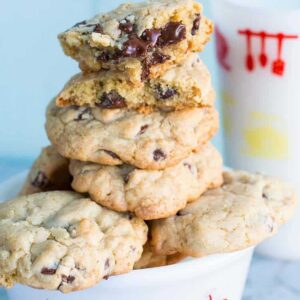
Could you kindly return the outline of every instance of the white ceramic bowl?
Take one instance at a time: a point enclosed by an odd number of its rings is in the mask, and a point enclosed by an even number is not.
[[[133,271],[125,275],[115,276],[103,281],[97,285],[90,289],[78,292],[67,294],[63,294],[59,292],[32,289],[21,285],[17,285],[6,292],[9,300],[57,300],[61,299],[70,300],[96,300],[100,299],[113,300],[163,300],[167,299],[178,300],[186,299],[189,300],[221,300],[225,299],[236,300],[241,299],[253,251],[253,247],[236,253],[214,255],[197,259],[187,259],[177,264],[170,266]],[[26,173],[22,173],[0,185],[0,202],[14,197],[24,180]]]

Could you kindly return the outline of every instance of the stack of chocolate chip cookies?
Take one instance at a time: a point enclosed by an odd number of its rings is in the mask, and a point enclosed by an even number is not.
[[[58,36],[64,52],[79,62],[82,71],[71,79],[47,108],[46,130],[52,145],[44,149],[34,165],[21,192],[24,196],[0,205],[0,284],[9,286],[17,282],[40,288],[53,289],[68,292],[89,287],[108,276],[128,272],[134,268],[144,268],[174,263],[187,256],[200,256],[239,250],[256,244],[275,233],[279,225],[287,221],[295,206],[294,191],[285,184],[269,177],[241,172],[223,173],[221,156],[210,141],[218,129],[218,114],[214,106],[214,92],[209,71],[196,53],[202,51],[212,33],[213,25],[203,14],[201,5],[193,0],[154,0],[146,3],[124,4],[110,12],[79,23]],[[8,256],[15,248],[15,242],[25,231],[30,237],[29,246],[22,250],[31,260]],[[4,238],[6,255],[1,255],[1,243]],[[27,208],[19,211],[20,203]]]
[[[222,184],[222,159],[210,141],[218,129],[218,115],[214,107],[214,93],[208,69],[200,59],[197,52],[201,51],[210,37],[213,28],[212,24],[203,14],[201,5],[193,0],[168,0],[134,4],[125,4],[111,12],[80,23],[58,36],[66,54],[79,61],[82,72],[74,76],[65,86],[48,108],[46,129],[50,140],[57,151],[64,157],[70,159],[69,171],[73,177],[72,188],[79,193],[86,193],[97,203],[115,211],[132,213],[144,220],[152,220],[173,216],[190,202],[195,200],[208,189],[218,187]]]

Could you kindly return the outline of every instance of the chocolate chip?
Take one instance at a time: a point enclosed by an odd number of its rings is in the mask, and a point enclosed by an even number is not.
[[[149,126],[150,125],[145,124],[147,125],[143,125],[140,129],[139,135],[140,135],[144,134],[147,129]]]
[[[120,157],[115,153],[109,150],[103,150],[103,151],[112,157],[112,158],[120,160]]]
[[[74,119],[74,121],[78,121],[91,120],[93,116],[92,115],[91,107],[90,109],[89,107],[84,109],[78,114],[77,118]]]
[[[267,225],[270,233],[272,233],[274,230],[274,226],[270,224]]]
[[[52,268],[48,268],[44,267],[41,271],[41,274],[46,275],[53,275],[55,274],[57,269]]]
[[[127,33],[128,34],[133,32],[134,30],[134,24],[133,24],[129,21],[125,19],[126,20],[121,21],[119,24],[119,29],[123,32]]]
[[[86,271],[86,268],[83,268],[77,265],[75,265],[75,269],[79,271],[84,272]]]
[[[126,185],[129,181],[130,176],[131,175],[127,174],[124,176],[124,181]]]
[[[165,46],[175,44],[181,41],[186,38],[186,29],[185,25],[180,22],[170,22],[161,30],[161,35],[158,42],[160,46]]]
[[[96,24],[95,29],[94,27],[93,32],[98,33],[104,34],[103,33],[103,28],[100,24]]]
[[[110,59],[110,54],[107,52],[103,52],[95,58],[97,59],[95,60],[103,62],[108,62]]]
[[[129,212],[128,215],[128,219],[131,220],[134,218],[134,214]]]
[[[182,164],[186,167],[192,172],[192,167],[188,162],[187,164],[186,162]]]
[[[200,27],[201,16],[200,14],[196,14],[196,17],[193,22],[193,26],[191,32],[192,35],[196,35],[196,34]]]
[[[155,93],[158,99],[160,99],[165,100],[170,98],[176,95],[177,93],[176,89],[167,87],[166,89],[163,89],[161,85],[157,85],[155,88]]]
[[[48,184],[49,181],[47,177],[44,172],[40,171],[39,171],[36,176],[34,180],[31,182],[32,186],[33,186],[37,188],[45,188]]]
[[[71,27],[74,28],[78,27],[82,25],[86,25],[87,22],[85,20],[77,23],[73,26]]]
[[[151,57],[150,59],[150,63],[151,65],[155,65],[163,63],[171,58],[170,57],[169,55],[166,55],[158,51],[154,51],[156,52],[153,52]]]
[[[120,94],[115,91],[110,91],[112,92],[106,93],[106,92],[101,95],[100,100],[100,102],[96,105],[102,108],[108,108],[112,109],[117,108],[123,108],[127,106],[126,103],[125,98],[123,98]]]
[[[64,226],[64,227],[71,235],[75,235],[76,231],[76,226],[73,224],[68,225],[70,224]]]
[[[124,57],[140,57],[144,55],[147,51],[151,43],[148,41],[143,40],[136,35],[132,35],[123,45],[122,54]]]
[[[147,80],[150,74],[150,68],[151,64],[146,63],[148,62],[143,61],[142,65],[141,80],[142,81],[143,81]]]
[[[190,214],[188,212],[182,211],[178,211],[176,215],[179,216],[184,216]]]
[[[77,111],[80,109],[80,106],[74,105],[70,105],[69,108],[74,110]]]
[[[104,280],[108,280],[109,279],[109,275],[103,277]]]
[[[151,47],[155,47],[157,43],[159,38],[161,35],[161,30],[159,29],[147,29],[142,33],[141,38],[143,40],[149,42],[149,44]]]
[[[123,50],[117,49],[112,53],[111,58],[113,60],[118,60],[124,56],[123,54]]]
[[[153,158],[155,161],[159,161],[167,159],[166,158],[166,154],[160,149],[156,149],[153,153]]]
[[[62,276],[62,282],[65,283],[69,284],[73,283],[73,282],[75,279],[75,277],[70,275],[69,276],[63,275]]]
[[[263,193],[262,196],[263,198],[268,199],[268,195],[265,193]]]
[[[105,264],[104,266],[105,270],[109,269],[110,265],[110,263],[109,259],[106,259]]]
[[[142,63],[142,69],[141,80],[144,81],[147,79],[148,79],[150,72],[150,67],[154,65],[160,64],[164,62],[169,59],[170,59],[170,56],[162,54],[161,52],[157,51],[156,51],[152,53],[150,57],[146,58]]]

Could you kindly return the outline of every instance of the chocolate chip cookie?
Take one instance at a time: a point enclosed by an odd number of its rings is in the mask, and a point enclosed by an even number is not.
[[[148,107],[164,109],[165,108],[180,109],[188,107],[207,106],[212,106],[214,98],[210,96],[212,90],[211,77],[208,70],[204,64],[196,54],[190,54],[181,64],[172,67],[164,74],[160,78],[146,80],[143,85],[135,87],[128,81],[125,74],[113,71],[103,71],[96,73],[85,74],[81,73],[73,77],[65,86],[56,99],[56,104],[59,106],[75,105],[80,106],[87,105],[91,107],[95,106],[109,109],[122,108],[126,107],[136,109]]]
[[[142,170],[129,165],[113,166],[109,166],[92,163],[88,163],[77,161],[71,161],[70,168],[70,172],[73,176],[72,188],[76,191],[82,193],[88,193],[92,199],[98,203],[116,211],[124,212],[128,211],[133,212],[139,217],[145,220],[150,220],[164,218],[174,215],[181,209],[185,207],[187,203],[195,200],[204,192],[208,189],[217,187],[221,185],[223,180],[222,175],[222,160],[220,154],[210,143],[202,147],[199,151],[194,153],[173,167],[170,167],[163,170]]]
[[[42,149],[42,150],[39,156],[34,163],[29,173],[20,193],[22,195],[27,195],[41,192],[59,190],[71,190],[71,183],[72,179],[68,169],[69,169],[69,160],[61,156],[52,145]]]
[[[132,216],[111,211],[80,195],[72,192],[47,192],[22,197],[0,204],[0,285],[10,287],[15,283],[20,283],[36,288],[41,288],[51,290],[58,290],[64,293],[83,289],[93,286],[106,276],[125,273],[133,269],[133,265],[141,256],[147,237],[147,226],[142,220]]]
[[[98,15],[91,19],[77,23],[73,27],[58,36],[65,53],[79,62],[82,70],[87,71],[98,71],[102,69],[118,70],[119,72],[126,73],[127,77],[135,84],[139,84],[144,80],[160,76],[170,67],[181,62],[188,53],[202,51],[208,41],[213,30],[213,24],[203,14],[201,5],[193,0],[154,0],[138,3],[125,3],[108,13]]]
[[[183,159],[190,155],[192,151],[198,149],[202,144],[207,142],[216,132],[218,128],[218,115],[214,107],[193,108],[169,112],[157,111],[145,115],[133,110],[125,109],[104,109],[97,107],[92,108],[87,106],[71,106],[62,108],[56,107],[54,101],[48,106],[46,128],[50,140],[62,156],[82,161],[87,161],[110,165],[119,165],[123,163],[127,163],[142,169],[161,169],[173,166]]]
[[[231,252],[253,246],[274,235],[280,226],[292,216],[296,206],[296,198],[294,190],[286,184],[276,179],[257,174],[251,174],[244,172],[230,172],[224,174],[224,183],[222,187],[208,191],[196,201],[190,204],[184,209],[178,212],[177,216],[162,220],[153,221],[151,233],[152,239],[151,243],[156,253],[164,255],[170,255],[174,253],[181,253],[190,256],[202,256],[217,253]]]

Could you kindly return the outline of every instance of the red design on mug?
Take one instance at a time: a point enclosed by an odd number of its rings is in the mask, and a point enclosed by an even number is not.
[[[296,39],[299,37],[296,35],[291,35],[280,33],[269,33],[264,31],[256,32],[249,29],[239,30],[238,33],[246,37],[246,53],[245,64],[247,71],[252,72],[255,68],[255,58],[252,47],[252,42],[254,38],[258,38],[260,42],[260,47],[259,62],[262,68],[266,67],[269,61],[269,58],[266,52],[266,43],[268,39],[275,39],[277,42],[277,56],[275,60],[273,60],[272,65],[271,72],[276,75],[283,76],[285,71],[286,63],[282,58],[283,46],[285,40],[290,39]]]
[[[217,55],[218,61],[222,68],[229,72],[231,69],[231,68],[226,61],[227,57],[229,53],[229,46],[227,41],[224,36],[221,32],[219,28],[216,25],[215,34],[216,32],[216,37]]]
[[[214,300],[213,296],[211,294],[208,296],[208,300]],[[225,299],[221,299],[224,300],[229,300],[227,298],[223,298]]]

